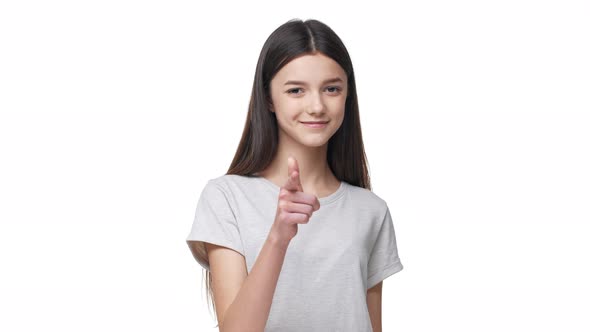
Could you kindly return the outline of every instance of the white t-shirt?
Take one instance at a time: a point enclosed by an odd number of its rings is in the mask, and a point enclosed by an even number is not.
[[[299,224],[297,234],[289,244],[274,295],[265,332],[339,331],[373,332],[366,302],[366,291],[386,278],[403,269],[398,253],[394,228],[391,215],[386,202],[371,191],[342,181],[338,190],[326,197],[319,198],[321,208],[314,212],[308,224]],[[201,193],[197,204],[195,217],[187,241],[197,241],[197,249],[191,253],[203,268],[210,269],[203,241],[233,249],[245,257],[248,273],[250,272],[267,237],[275,218],[280,187],[263,177],[226,174],[208,181]]]

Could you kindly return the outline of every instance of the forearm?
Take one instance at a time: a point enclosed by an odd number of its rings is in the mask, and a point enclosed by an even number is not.
[[[232,332],[236,331],[245,332],[263,332],[268,319],[273,298],[279,276],[281,271],[288,245],[289,244],[279,240],[270,232],[253,266],[232,303],[225,312],[223,319],[220,323],[220,332]]]

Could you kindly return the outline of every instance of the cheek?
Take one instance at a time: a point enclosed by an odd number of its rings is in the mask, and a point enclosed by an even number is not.
[[[288,103],[282,102],[284,103],[279,103],[275,108],[275,112],[277,116],[277,119],[279,119],[284,123],[293,122],[297,120],[300,113],[299,111],[300,107],[297,106],[292,103]]]
[[[296,113],[290,112],[287,109],[283,108],[279,110],[281,111],[276,112],[277,123],[280,127],[284,129],[284,130],[291,131],[293,127],[295,127],[297,123],[297,117]]]

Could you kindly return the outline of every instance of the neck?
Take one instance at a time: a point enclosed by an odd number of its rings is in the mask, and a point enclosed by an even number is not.
[[[334,176],[327,162],[327,143],[321,146],[315,147],[306,146],[287,139],[279,140],[279,144],[276,156],[268,167],[258,174],[278,184],[282,185],[286,182],[288,175],[288,166],[287,161],[289,156],[296,158],[299,167],[301,183],[305,192],[316,193],[324,191],[328,188],[333,188],[335,183],[339,183],[338,179]]]

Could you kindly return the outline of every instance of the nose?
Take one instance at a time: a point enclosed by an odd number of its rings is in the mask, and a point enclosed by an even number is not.
[[[310,98],[310,104],[308,108],[308,113],[311,114],[321,113],[321,112],[325,111],[325,106],[322,99],[321,94],[315,93]]]

